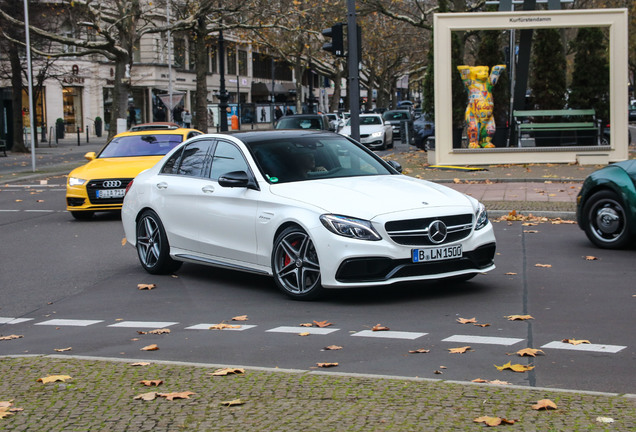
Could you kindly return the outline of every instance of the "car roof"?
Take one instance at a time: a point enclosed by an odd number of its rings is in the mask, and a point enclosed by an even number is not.
[[[197,132],[198,134],[202,134],[202,132],[195,129],[187,128],[182,128],[177,126],[177,128],[163,128],[153,129],[151,128],[147,129],[143,128],[138,130],[133,130],[132,128],[129,130],[118,134],[114,137],[145,135],[153,134],[154,135],[169,134],[173,135],[175,134],[179,135],[183,135],[187,134],[191,132]]]
[[[166,129],[177,129],[181,127],[177,124],[169,122],[153,122],[151,123],[144,123],[132,126],[129,131],[155,130]]]
[[[218,136],[223,135],[232,136],[247,143],[257,141],[280,138],[285,139],[291,139],[298,137],[316,136],[317,139],[322,137],[327,138],[341,138],[343,136],[326,130],[308,129],[273,129],[271,130],[262,130],[230,131],[211,135]]]

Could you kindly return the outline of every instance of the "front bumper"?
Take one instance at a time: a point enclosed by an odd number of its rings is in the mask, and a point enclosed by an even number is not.
[[[411,258],[413,249],[427,246],[397,244],[387,236],[386,232],[380,232],[383,239],[379,241],[362,241],[331,235],[327,237],[318,232],[311,234],[319,254],[322,284],[326,288],[346,288],[390,285],[397,283],[440,279],[477,273],[484,273],[495,269],[494,259],[496,248],[496,241],[491,222],[479,231],[474,231],[461,240],[443,244],[445,246],[462,245],[463,254],[461,258],[423,263],[413,263]]]
[[[120,210],[123,202],[123,196],[119,196],[111,198],[98,198],[98,191],[109,188],[103,185],[105,181],[118,181],[120,185],[112,187],[115,189],[124,189],[132,179],[126,178],[120,179],[90,180],[84,184],[71,186],[67,182],[66,198],[67,210],[75,212],[84,211],[107,211]]]

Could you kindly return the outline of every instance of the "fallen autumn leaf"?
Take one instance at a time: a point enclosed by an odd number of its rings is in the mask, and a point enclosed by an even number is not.
[[[544,400],[539,400],[536,404],[532,405],[533,410],[537,410],[546,409],[544,410],[553,409],[557,409],[557,405],[552,401],[548,399],[542,399]]]

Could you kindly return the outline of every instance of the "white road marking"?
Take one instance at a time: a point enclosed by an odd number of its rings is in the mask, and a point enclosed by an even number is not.
[[[352,334],[351,336],[369,337],[378,338],[383,338],[406,339],[413,340],[426,335],[429,333],[410,332],[400,331],[379,331],[365,330]]]
[[[203,323],[187,327],[184,329],[191,330],[209,330],[211,326],[218,325],[218,323],[211,323],[207,324]],[[230,324],[228,325],[237,325],[240,327],[238,328],[229,328],[221,329],[224,331],[228,330],[229,331],[240,331],[247,330],[258,326],[254,325],[231,324]]]
[[[540,348],[548,348],[570,350],[578,351],[597,352],[616,353],[626,348],[626,346],[605,345],[597,344],[582,344],[574,345],[560,341],[554,341],[544,345]]]
[[[520,342],[524,340],[524,339],[498,337],[469,336],[471,335],[454,335],[441,341],[448,342],[468,343],[477,344],[481,344],[504,345],[509,346]]]
[[[272,329],[266,330],[266,332],[289,333],[294,333],[298,334],[303,333],[307,333],[317,335],[326,335],[340,330],[336,328],[331,328],[305,327],[281,326]]]
[[[0,317],[0,324],[17,324],[33,320],[33,318],[14,318]]]
[[[39,212],[47,212],[45,213],[55,212],[55,210],[48,210],[40,209],[38,210],[24,210],[24,212],[34,212],[32,213]]]
[[[19,212],[22,210],[14,209],[15,210],[8,209],[0,209],[0,212]]]
[[[103,320],[86,320],[64,319],[55,319],[33,324],[36,325],[61,326],[87,326],[103,322]]]
[[[136,321],[122,321],[115,324],[108,325],[108,327],[112,327],[135,328],[163,328],[171,326],[178,324],[178,322],[158,322]]]

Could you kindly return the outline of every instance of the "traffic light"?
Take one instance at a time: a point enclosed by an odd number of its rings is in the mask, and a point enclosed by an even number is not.
[[[336,56],[341,57],[345,57],[344,45],[343,28],[344,24],[338,23],[329,28],[322,30],[322,35],[326,38],[331,38],[331,42],[324,43],[322,49],[330,52]]]

